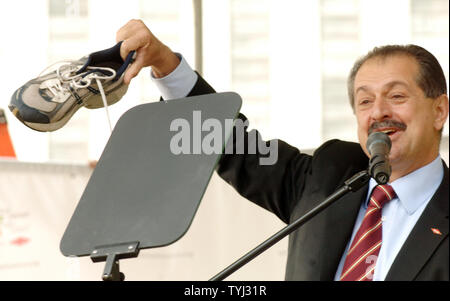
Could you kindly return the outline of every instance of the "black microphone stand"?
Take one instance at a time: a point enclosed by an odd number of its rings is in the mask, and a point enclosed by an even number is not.
[[[344,182],[344,186],[336,191],[328,197],[320,204],[278,232],[249,252],[208,281],[220,281],[224,279],[247,263],[252,260],[263,252],[298,228],[320,212],[349,192],[355,192],[365,185],[370,179],[369,171],[362,171],[356,174],[348,180]]]

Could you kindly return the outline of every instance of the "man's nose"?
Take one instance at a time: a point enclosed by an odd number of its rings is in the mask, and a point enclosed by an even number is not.
[[[390,105],[386,100],[381,97],[377,97],[374,102],[374,104],[372,107],[371,118],[374,120],[382,120],[387,119],[392,117],[392,110]]]

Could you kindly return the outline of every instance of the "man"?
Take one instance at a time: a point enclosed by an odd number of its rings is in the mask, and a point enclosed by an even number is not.
[[[332,205],[290,235],[286,280],[449,280],[448,200],[448,168],[439,156],[439,146],[442,130],[448,115],[448,101],[445,78],[437,60],[422,47],[412,46],[388,46],[375,49],[356,63],[349,77],[349,96],[357,121],[359,144],[334,140],[326,142],[311,157],[282,141],[278,141],[278,161],[272,165],[259,165],[260,154],[224,154],[216,171],[243,196],[274,213],[286,223],[290,223],[312,208],[342,185],[345,181],[356,173],[367,168],[368,163],[367,138],[371,132],[380,131],[387,133],[392,141],[392,148],[389,157],[392,169],[389,185],[378,186],[374,180],[358,191],[348,195]],[[181,56],[175,54],[155,37],[141,20],[131,20],[117,32],[117,40],[122,41],[121,56],[125,57],[132,49],[137,51],[136,60],[125,75],[124,81],[127,85],[143,67],[151,66],[152,76],[164,99],[168,99],[216,92],[199,75],[192,71]],[[239,118],[246,120],[241,113]]]

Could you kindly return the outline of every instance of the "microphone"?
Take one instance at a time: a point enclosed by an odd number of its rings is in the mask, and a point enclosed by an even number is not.
[[[370,154],[369,167],[368,171],[370,175],[376,180],[378,184],[382,185],[388,183],[391,173],[391,167],[389,163],[389,154],[391,147],[391,141],[388,135],[382,132],[375,132],[370,134],[366,143],[366,147]]]

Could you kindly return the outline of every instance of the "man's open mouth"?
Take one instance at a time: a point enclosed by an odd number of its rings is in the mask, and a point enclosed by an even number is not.
[[[391,136],[397,132],[400,131],[399,129],[391,128],[387,129],[383,129],[373,131],[375,132],[382,132],[388,135],[389,136]]]

